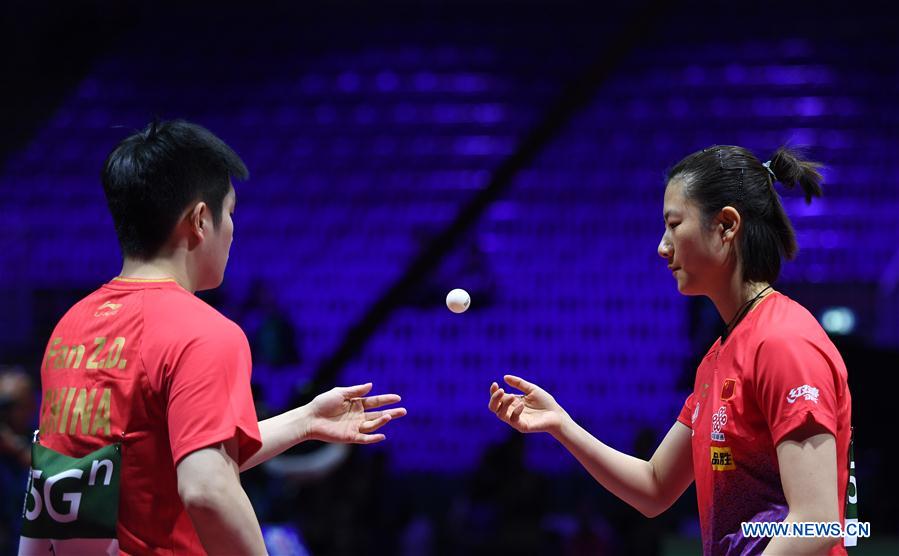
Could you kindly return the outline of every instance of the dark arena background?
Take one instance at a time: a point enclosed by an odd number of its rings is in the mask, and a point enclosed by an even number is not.
[[[743,144],[765,161],[780,144],[800,145],[826,164],[824,197],[807,206],[800,193],[779,188],[797,232],[800,254],[785,269],[776,287],[808,307],[828,330],[846,360],[853,399],[860,520],[871,522],[872,538],[860,540],[856,554],[899,554],[899,518],[894,383],[899,363],[899,53],[896,8],[886,2],[633,2],[616,4],[524,1],[277,2],[255,7],[208,2],[15,2],[4,3],[0,165],[0,365],[32,375],[36,399],[41,358],[52,327],[72,303],[118,273],[121,258],[98,176],[104,159],[116,142],[156,117],[195,120],[232,145],[250,167],[250,180],[236,183],[235,237],[224,285],[200,296],[243,327],[253,347],[255,393],[259,418],[298,404],[331,386],[373,381],[377,392],[399,392],[409,415],[386,429],[386,443],[348,448],[307,443],[242,476],[273,554],[458,555],[670,555],[699,553],[697,503],[692,487],[665,515],[649,520],[605,491],[550,436],[516,434],[487,410],[489,384],[511,371],[544,386],[586,429],[617,449],[647,458],[679,414],[698,362],[723,326],[710,301],[681,296],[658,253],[665,171],[685,155],[712,144]],[[14,551],[27,470],[1,452],[0,547]],[[447,291],[459,287],[471,292],[471,310],[456,316],[443,304]],[[20,399],[0,398],[4,429]]]

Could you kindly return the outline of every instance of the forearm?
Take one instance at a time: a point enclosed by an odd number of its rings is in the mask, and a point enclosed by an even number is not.
[[[237,479],[225,486],[208,492],[205,496],[189,501],[185,506],[206,552],[211,555],[222,554],[258,555],[266,552],[261,530],[250,502]]]
[[[762,554],[769,556],[784,555],[807,556],[827,555],[834,544],[841,541],[841,539],[829,537],[811,538],[787,537],[773,537]],[[784,523],[829,521],[831,520],[823,519],[801,517],[788,513],[787,517],[784,519]]]
[[[263,421],[259,422],[259,426],[262,443],[262,447],[240,467],[241,473],[280,454],[291,447],[308,439],[308,426],[309,419],[308,406],[302,406]]]
[[[648,517],[653,517],[668,507],[658,486],[652,464],[644,460],[622,453],[602,443],[566,415],[558,432],[552,434],[584,467],[596,481],[609,491]]]

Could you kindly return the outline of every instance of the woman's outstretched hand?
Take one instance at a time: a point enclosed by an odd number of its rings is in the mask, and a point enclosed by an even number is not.
[[[523,392],[524,394],[509,394],[495,382],[490,386],[490,400],[488,406],[490,410],[496,414],[498,418],[520,432],[526,433],[535,432],[548,432],[552,434],[559,432],[563,422],[568,416],[564,409],[558,404],[550,394],[538,386],[514,375],[505,375],[504,379],[507,384]]]

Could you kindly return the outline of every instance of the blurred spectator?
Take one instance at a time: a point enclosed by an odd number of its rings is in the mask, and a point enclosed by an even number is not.
[[[266,365],[274,368],[298,364],[301,358],[297,346],[297,335],[296,330],[289,316],[280,306],[275,295],[267,284],[262,280],[257,278],[251,284],[248,296],[240,311],[239,321],[250,342],[254,364]]]
[[[635,509],[628,505],[616,500],[610,521],[615,523],[616,530],[615,541],[618,546],[614,553],[620,555],[647,556],[662,554],[662,543],[665,532],[672,530],[675,519],[673,513],[668,512],[649,520]],[[650,426],[645,425],[639,429],[634,440],[632,453],[634,457],[649,461],[655,449],[660,443],[659,433]]]
[[[474,472],[469,490],[470,510],[467,516],[443,534],[454,540],[458,550],[453,554],[479,554],[488,555],[510,553],[521,555],[559,553],[558,546],[549,546],[553,540],[541,526],[546,510],[547,489],[544,479],[526,467],[524,459],[525,436],[515,434],[499,443],[490,446],[485,452],[479,468]]]
[[[33,381],[25,372],[17,368],[0,368],[0,491],[3,495],[0,499],[0,554],[13,553],[16,545],[26,482],[31,460],[30,443],[36,420],[35,412],[36,408]]]
[[[342,555],[363,554],[374,556],[397,554],[396,537],[398,529],[394,507],[395,501],[386,488],[388,463],[386,451],[381,450],[366,452],[351,449],[349,453],[331,473],[315,481],[302,483],[296,489],[292,498],[281,505],[284,515],[278,517],[284,521],[296,520],[312,554]],[[285,483],[287,489],[291,483]]]
[[[573,534],[567,540],[565,550],[566,556],[599,556],[616,553],[611,547],[613,535],[604,519],[599,515],[590,497],[582,496],[578,503],[575,517],[577,526]]]

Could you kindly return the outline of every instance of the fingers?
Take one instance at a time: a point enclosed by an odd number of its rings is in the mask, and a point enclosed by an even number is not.
[[[492,394],[487,407],[496,414],[499,419],[510,422],[513,417],[517,420],[521,413],[525,409],[525,405],[520,395],[508,394],[494,383],[491,387]]]
[[[508,420],[509,413],[509,409],[514,402],[519,399],[519,396],[511,394],[505,394],[502,399],[496,412],[499,417],[504,420]]]
[[[350,398],[363,397],[371,390],[373,385],[370,381],[369,383],[340,388],[345,398]]]
[[[393,408],[386,410],[380,411],[364,412],[364,421],[373,421],[379,419],[385,415],[389,415],[393,419],[399,418],[405,416],[407,413],[407,409],[400,407],[402,408]]]
[[[385,394],[367,397],[363,397],[372,390],[372,383],[366,383],[364,384],[341,388],[344,398],[353,401],[360,401],[364,409],[373,409],[401,401],[401,397],[396,394]]]
[[[373,396],[362,398],[363,406],[366,409],[372,409],[395,403],[401,401],[401,397],[396,394],[386,394],[382,395]]]
[[[364,421],[360,424],[358,431],[361,433],[369,433],[373,432],[384,425],[388,423],[392,418],[389,413],[385,413],[376,419]]]
[[[511,412],[508,419],[510,423],[514,424],[518,423],[519,419],[526,406],[524,402],[519,397],[512,407]]]
[[[491,389],[492,393],[488,404],[488,408],[493,412],[497,412],[500,404],[504,395],[504,391],[500,388],[494,383]]]
[[[352,443],[359,444],[372,444],[380,442],[386,439],[386,436],[383,434],[376,434],[372,435],[366,434],[357,434],[353,439]]]
[[[406,408],[402,407],[398,408],[393,408],[385,411],[394,419],[405,416],[407,412]]]
[[[505,382],[511,386],[520,390],[526,394],[532,393],[537,387],[537,386],[521,378],[514,375],[505,375],[504,378]]]
[[[360,425],[358,429],[359,433],[372,433],[392,420],[398,418],[405,416],[407,412],[405,408],[394,408],[388,410],[373,412],[369,412],[364,414],[365,419]]]

